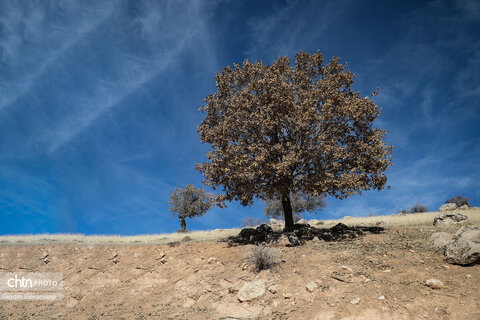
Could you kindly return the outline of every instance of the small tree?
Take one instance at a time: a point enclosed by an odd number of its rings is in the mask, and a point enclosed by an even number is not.
[[[469,200],[470,199],[465,197],[458,195],[460,196],[453,197],[447,200],[445,203],[454,203],[459,207],[463,205],[466,205],[470,207]]]
[[[183,188],[175,188],[171,194],[168,202],[170,206],[169,210],[172,212],[172,216],[179,217],[181,226],[180,232],[187,232],[185,218],[190,218],[203,216],[214,204],[214,196],[208,193],[202,188],[196,189],[194,185],[190,184]]]
[[[290,195],[292,210],[295,218],[297,214],[300,218],[302,213],[309,212],[315,213],[318,210],[326,207],[325,197],[321,196],[310,196],[300,195],[295,193],[291,193]],[[284,213],[282,203],[280,198],[275,200],[269,200],[265,201],[264,215],[269,217],[276,218],[283,217]]]
[[[223,186],[226,201],[239,200],[243,206],[252,204],[255,197],[264,200],[281,199],[286,230],[293,230],[293,212],[290,193],[300,193],[312,196],[331,195],[341,199],[371,189],[381,190],[387,181],[384,172],[391,163],[392,148],[383,142],[385,131],[373,127],[373,123],[380,113],[379,108],[367,97],[361,98],[359,93],[352,90],[354,75],[341,64],[338,58],[333,58],[323,67],[323,56],[318,52],[314,54],[298,52],[295,57],[295,65],[291,66],[288,57],[280,57],[270,65],[264,65],[260,62],[252,63],[245,59],[242,66],[235,64],[224,68],[215,76],[217,92],[205,98],[206,105],[198,108],[207,115],[198,128],[201,142],[211,144],[212,150],[206,154],[208,162],[194,165],[204,176],[204,184],[214,187]]]

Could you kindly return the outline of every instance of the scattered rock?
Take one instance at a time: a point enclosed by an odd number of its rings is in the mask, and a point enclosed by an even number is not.
[[[427,280],[426,279],[425,285],[433,289],[439,289],[444,288],[444,284],[439,280],[437,279],[431,278]]]
[[[311,281],[307,283],[306,286],[307,291],[312,292],[319,287],[318,286],[314,281],[313,281]]]
[[[271,285],[273,286],[268,287],[268,291],[272,293],[272,294],[276,294],[277,292],[277,286],[275,285]]]
[[[165,257],[166,254],[165,251],[160,251],[158,257],[157,255],[156,260],[159,260]]]
[[[449,263],[463,265],[470,265],[480,263],[480,227],[473,227],[465,226],[460,228],[454,236],[452,241],[446,246],[444,254],[445,256],[445,261]]]
[[[446,203],[442,205],[441,205],[438,210],[439,212],[450,211],[457,209],[457,205],[454,203]]]
[[[282,294],[285,299],[290,299],[294,296],[290,293],[284,293]]]
[[[110,260],[115,264],[117,264],[119,262],[119,258],[118,255],[119,257],[118,251],[113,251],[110,257],[109,256],[109,260]]]
[[[433,241],[433,244],[436,249],[443,250],[453,239],[454,235],[444,232],[436,232],[438,233],[433,233],[430,238],[431,241]]]
[[[238,300],[242,302],[247,301],[249,301],[259,297],[263,296],[265,292],[265,286],[263,282],[264,281],[252,281],[244,284],[242,288],[239,291],[237,295]]]
[[[209,257],[207,261],[208,264],[213,264],[217,262],[217,258],[213,257]]]
[[[381,300],[385,300],[386,299],[384,295],[381,295],[376,299]]]
[[[365,234],[367,232],[377,234],[381,233],[384,229],[383,227],[375,226],[370,227],[364,226],[350,227],[341,223],[340,223],[329,229],[321,229],[313,227],[307,224],[294,224],[292,232],[275,232],[269,225],[263,224],[256,228],[245,228],[241,230],[238,236],[234,236],[228,237],[225,241],[229,243],[229,245],[244,244],[252,244],[267,243],[276,241],[279,245],[286,240],[282,238],[285,234],[291,245],[294,246],[301,244],[306,240],[312,240],[315,236],[324,241],[336,241],[353,239]]]
[[[299,239],[295,233],[292,232],[287,234],[287,237],[291,245],[292,246],[296,246],[300,245],[300,243]]]
[[[466,204],[463,205],[459,207],[458,208],[458,209],[463,210],[468,210],[470,207]]]
[[[341,273],[346,274],[353,274],[353,269],[350,267],[343,265],[341,267]]]
[[[434,218],[433,226],[437,226],[446,225],[456,224],[462,222],[466,222],[468,219],[468,217],[462,214],[453,212],[444,212],[437,214]]]
[[[112,260],[118,257],[118,253],[117,251],[113,251],[110,257],[109,256],[109,260]]]
[[[198,300],[200,298],[201,294],[197,288],[191,287],[187,287],[185,291],[188,297],[194,300]]]
[[[350,301],[350,304],[354,304],[355,305],[359,304],[361,299],[358,297]]]
[[[239,288],[236,286],[234,285],[232,285],[227,288],[229,292],[229,293],[234,294],[239,292]]]

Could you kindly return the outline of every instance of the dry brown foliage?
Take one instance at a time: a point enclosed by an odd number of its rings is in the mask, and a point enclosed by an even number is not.
[[[335,57],[322,67],[323,57],[319,52],[312,54],[300,52],[295,55],[295,64],[291,66],[289,57],[280,57],[270,65],[245,60],[242,66],[236,64],[224,68],[215,76],[217,91],[205,98],[206,105],[198,108],[207,115],[197,129],[202,142],[211,144],[212,150],[206,154],[208,162],[194,165],[196,169],[203,173],[205,184],[214,187],[223,186],[226,200],[239,200],[242,205],[252,204],[254,197],[264,200],[281,199],[285,217],[287,230],[293,226],[290,192],[301,193],[314,196],[327,195],[344,198],[368,189],[383,189],[387,179],[384,172],[391,162],[392,147],[384,144],[385,131],[373,127],[373,122],[379,115],[379,108],[368,97],[362,98],[350,88],[355,75],[339,63],[339,58]]]

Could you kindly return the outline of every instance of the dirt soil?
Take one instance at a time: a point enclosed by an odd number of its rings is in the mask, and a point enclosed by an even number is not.
[[[272,246],[280,251],[282,260],[275,268],[255,274],[245,261],[251,245],[230,247],[224,242],[183,242],[166,245],[108,245],[90,246],[78,244],[28,246],[24,245],[0,245],[0,272],[62,272],[64,280],[63,299],[58,301],[0,301],[0,319],[266,319],[480,319],[480,265],[464,267],[444,263],[442,254],[435,251],[428,239],[434,228],[405,228],[390,228],[378,235],[368,235],[349,241],[316,243],[309,241],[304,246],[296,247]],[[276,294],[267,290],[263,296],[248,302],[239,302],[236,292],[245,282],[262,279],[266,288],[276,284]],[[428,278],[440,279],[445,286],[440,289],[431,289],[424,284]],[[305,284],[313,280],[319,286],[309,293]]]

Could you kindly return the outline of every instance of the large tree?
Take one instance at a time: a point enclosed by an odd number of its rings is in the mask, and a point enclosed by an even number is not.
[[[173,192],[170,195],[169,202],[170,208],[168,209],[172,212],[172,216],[175,216],[179,218],[181,227],[180,232],[187,232],[186,225],[186,218],[190,218],[203,216],[215,203],[215,196],[208,193],[203,189],[199,188],[197,189],[194,185],[190,184],[182,188],[175,188]]]
[[[379,109],[369,97],[361,98],[359,92],[352,91],[351,87],[355,75],[339,63],[339,58],[334,57],[324,67],[321,52],[311,54],[300,52],[295,55],[295,62],[292,67],[289,57],[280,57],[270,65],[264,65],[260,62],[252,63],[245,59],[242,66],[235,63],[233,68],[228,66],[215,76],[217,92],[205,97],[206,104],[198,109],[207,114],[197,130],[202,142],[211,144],[212,150],[206,154],[208,162],[194,165],[196,169],[203,173],[205,184],[214,188],[222,185],[226,200],[239,200],[242,205],[252,204],[255,197],[265,200],[281,198],[284,214],[286,231],[293,229],[293,216],[290,196],[291,192],[305,194],[311,196],[330,195],[341,199],[365,190],[383,188],[387,180],[384,172],[391,162],[392,147],[384,144],[385,131],[373,127],[373,122],[379,115]]]

